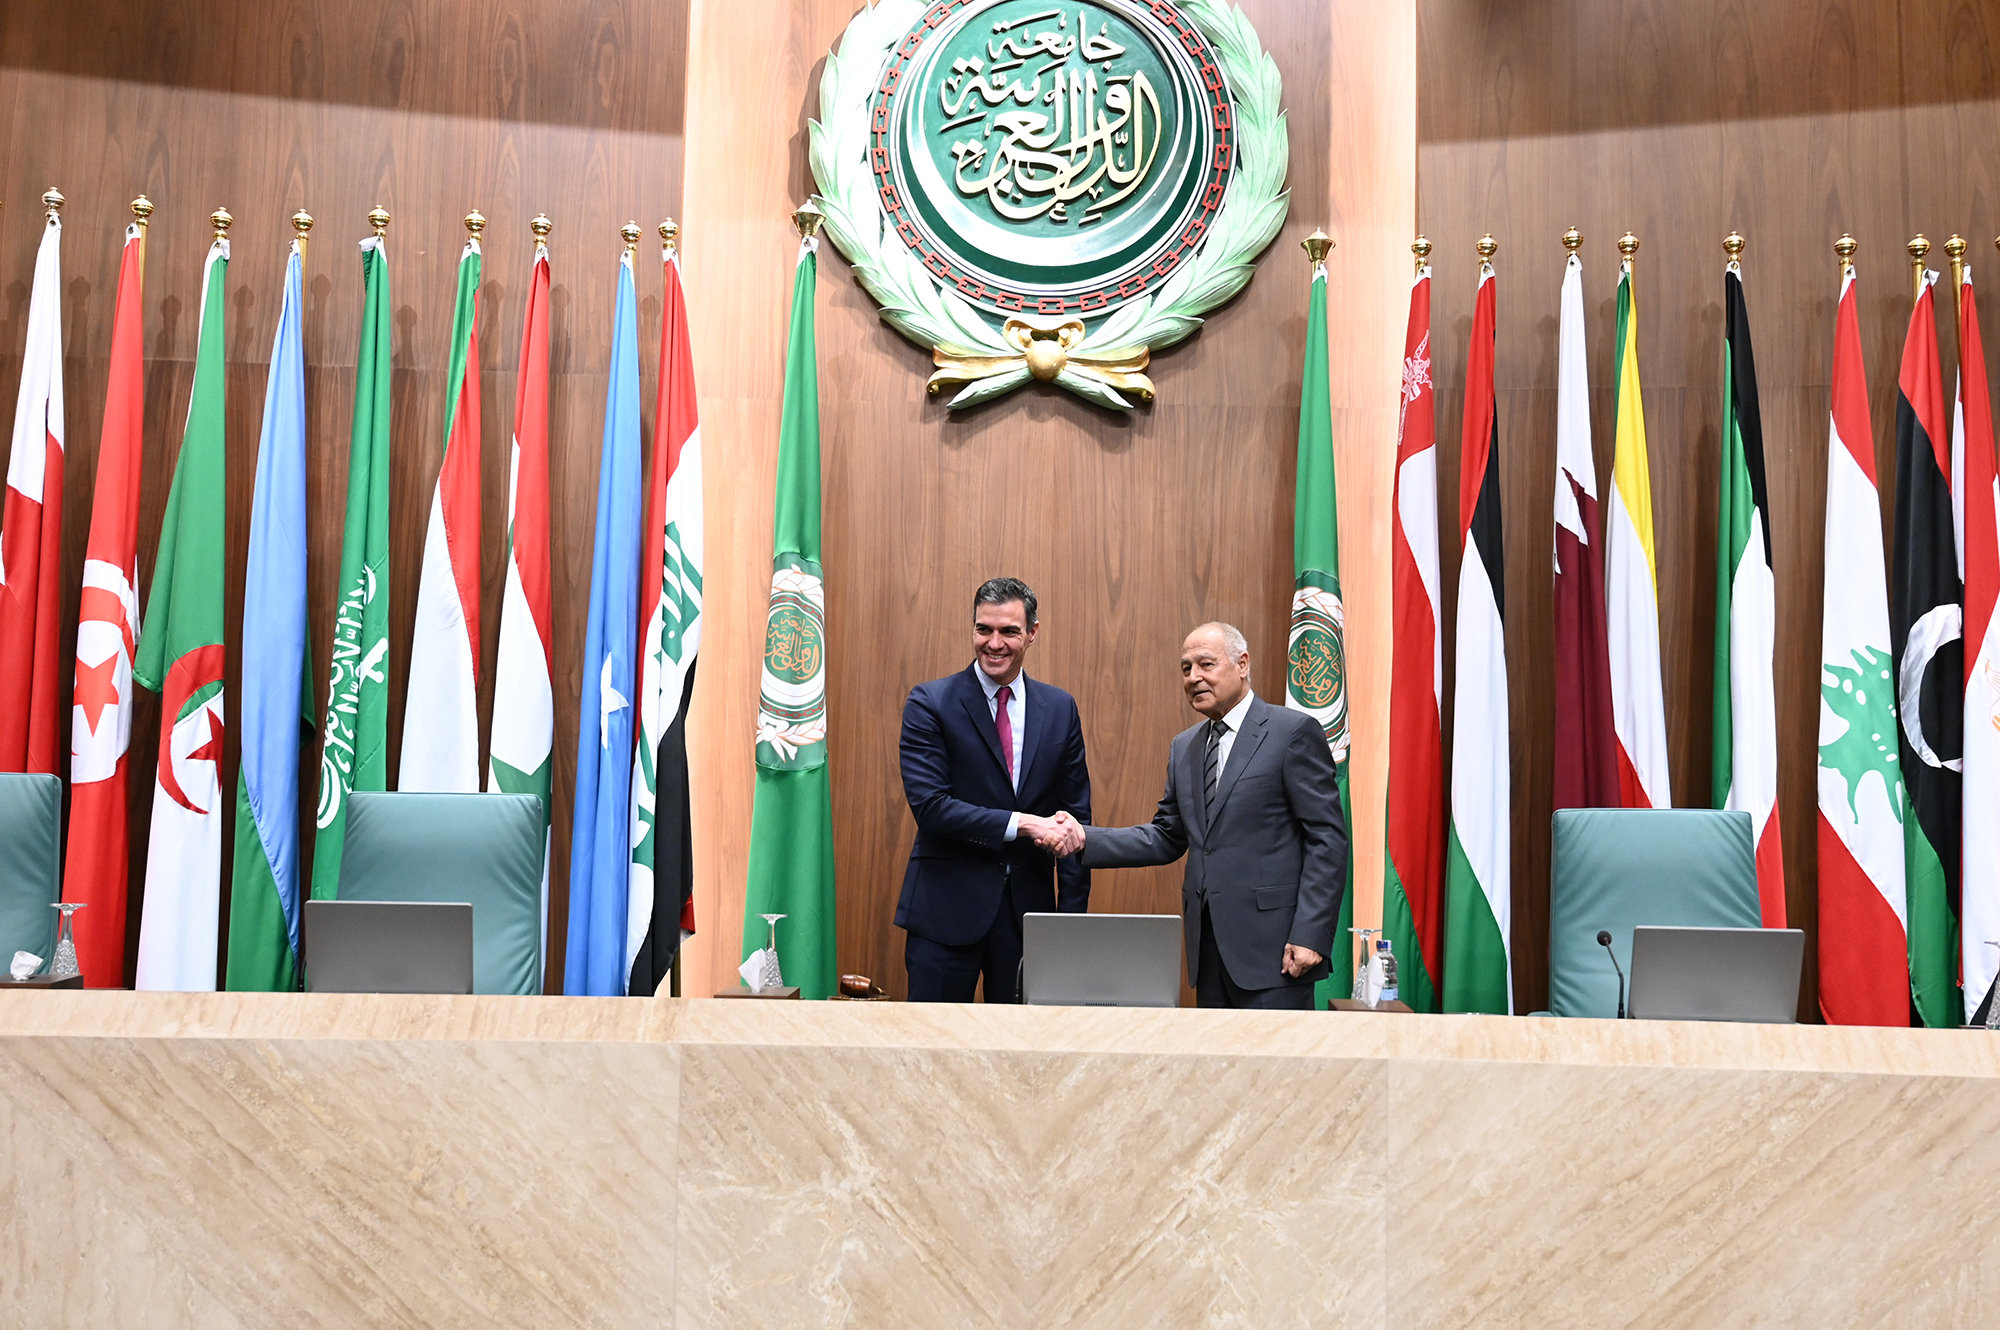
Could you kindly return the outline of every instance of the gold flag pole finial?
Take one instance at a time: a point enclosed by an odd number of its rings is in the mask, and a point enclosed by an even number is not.
[[[1746,239],[1738,232],[1733,229],[1723,240],[1723,246],[1729,257],[1729,264],[1738,264],[1742,253],[1747,243]]]
[[[150,218],[154,211],[154,205],[146,196],[142,195],[134,199],[130,205],[130,209],[138,225],[143,229],[148,227]]]
[[[66,200],[59,190],[51,186],[41,197],[48,219],[52,221],[57,220]]]
[[[1853,257],[1858,249],[1858,243],[1851,234],[1843,233],[1834,244],[1834,249],[1839,258],[1841,273],[1844,279],[1853,268]]]
[[[826,215],[809,199],[792,213],[792,220],[802,240],[810,240],[816,238]]]
[[[309,233],[314,225],[314,218],[302,209],[291,215],[290,222],[294,230],[302,265],[305,260]]]
[[[530,231],[536,238],[537,246],[545,246],[553,225],[552,220],[545,214],[538,213],[529,223]]]
[[[380,240],[384,238],[387,227],[391,220],[391,214],[384,208],[378,204],[367,213],[367,220],[371,227],[375,239]]]
[[[1962,310],[1963,296],[1964,259],[1969,247],[1968,242],[1960,235],[1954,232],[1943,245],[1951,264],[1952,285],[1954,296],[1954,313],[1956,317]]]
[[[641,229],[635,221],[629,221],[620,228],[620,234],[625,244],[626,257],[631,258],[635,256],[637,243],[642,233]]]
[[[475,241],[479,240],[487,223],[487,219],[475,208],[464,217],[464,225],[470,236]]]
[[[1476,244],[1475,248],[1483,265],[1489,264],[1499,248],[1498,241],[1488,232]]]
[[[209,219],[214,230],[214,239],[219,240],[226,240],[229,230],[233,223],[233,217],[226,209],[218,207],[211,215]]]
[[[1433,249],[1432,243],[1424,235],[1419,235],[1412,243],[1410,248],[1414,258],[1414,264],[1416,271],[1420,273],[1427,264]]]
[[[1301,246],[1311,265],[1316,266],[1324,262],[1327,256],[1335,246],[1335,242],[1320,228],[1316,227],[1313,233],[1301,241]]]
[[[1924,275],[1925,259],[1931,248],[1931,244],[1923,234],[1919,233],[1908,244],[1906,248],[1911,256],[1913,288],[1913,301],[1921,298],[1924,288]]]
[[[1640,245],[1640,240],[1634,233],[1627,231],[1617,242],[1617,249],[1623,257],[1623,265],[1629,272]]]
[[[659,224],[658,231],[662,241],[663,254],[670,254],[677,251],[680,229],[679,225],[670,217],[665,219]]]
[[[1583,243],[1583,237],[1578,228],[1573,225],[1562,235],[1562,244],[1569,255],[1575,256]]]

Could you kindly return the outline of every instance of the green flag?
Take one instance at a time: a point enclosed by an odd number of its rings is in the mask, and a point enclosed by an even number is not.
[[[378,791],[386,789],[386,758],[389,579],[389,490],[391,397],[390,288],[382,237],[363,239],[364,312],[358,354],[346,508],[324,736],[312,889],[313,898],[334,898],[338,893],[348,794],[353,790]]]
[[[773,529],[773,566],[756,743],[757,768],[746,894],[743,954],[746,959],[772,937],[763,915],[783,914],[776,935],[784,980],[808,999],[829,998],[836,985],[834,862],[826,742],[824,596],[820,564],[821,484],[814,308],[817,238],[807,237],[799,251],[788,345]]]

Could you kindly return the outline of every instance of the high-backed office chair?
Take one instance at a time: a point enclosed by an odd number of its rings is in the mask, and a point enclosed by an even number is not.
[[[1550,912],[1550,1007],[1555,1016],[1615,1017],[1619,979],[1596,933],[1609,930],[1620,965],[1629,977],[1632,931],[1637,926],[1758,927],[1761,923],[1751,816],[1746,811],[1684,810],[1568,809],[1553,815],[1553,864]]]
[[[61,840],[60,833],[61,787],[57,777],[46,774],[0,773],[0,968],[4,968],[16,951],[27,951],[48,961],[53,955],[58,914],[50,907],[60,899]]]
[[[350,796],[339,884],[341,900],[467,902],[473,905],[475,994],[532,994],[541,992],[541,888],[545,839],[541,801],[532,795],[356,792]]]

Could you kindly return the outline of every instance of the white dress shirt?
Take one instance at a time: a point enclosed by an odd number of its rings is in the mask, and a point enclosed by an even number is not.
[[[1010,692],[1008,711],[1012,736],[1012,749],[1010,760],[1013,787],[1018,791],[1025,732],[1025,703],[1026,681],[1024,671],[1008,685]],[[1000,686],[982,669],[977,672],[985,696],[989,715],[998,730],[998,693]],[[1009,842],[1017,838],[1020,814],[1014,811],[1010,817],[1003,840]]]
[[[1218,742],[1218,759],[1217,763],[1218,783],[1226,770],[1235,740],[1244,722],[1255,693],[1246,690],[1245,695],[1223,718],[1225,729]]]

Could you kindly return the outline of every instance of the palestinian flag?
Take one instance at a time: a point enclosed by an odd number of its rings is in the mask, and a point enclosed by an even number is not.
[[[481,455],[480,386],[476,326],[482,255],[477,235],[467,239],[459,264],[448,375],[445,449],[429,513],[412,638],[398,789],[406,791],[475,792],[480,788],[478,759],[477,674],[480,649]]]
[[[128,776],[133,694],[132,670],[139,625],[137,550],[143,426],[142,289],[145,231],[142,222],[126,228],[114,317],[104,420],[98,452],[92,514],[80,596],[71,723],[71,808],[63,882],[64,900],[89,906],[76,914],[73,925],[79,962],[87,986],[116,988],[123,985],[129,876]]]
[[[667,978],[684,937],[694,932],[691,815],[686,729],[702,627],[703,498],[700,437],[688,318],[677,250],[670,240],[663,251],[664,302],[655,443],[649,476],[640,567],[643,615],[637,699],[638,742],[632,788],[631,863],[627,936],[628,992],[635,996],[652,996]]]
[[[1835,336],[1828,463],[1818,774],[1819,983],[1822,1013],[1829,1024],[1908,1025],[1910,1008],[1909,965],[1905,944],[1904,788],[1894,736],[1897,728],[1887,589],[1873,442],[1851,270],[1843,276]]]
[[[1748,811],[1753,818],[1761,923],[1770,928],[1786,927],[1786,904],[1777,791],[1777,730],[1773,667],[1775,636],[1775,588],[1770,549],[1771,522],[1758,392],[1740,266],[1733,258],[1725,268],[1724,402],[1718,507],[1717,595],[1713,692],[1712,795],[1717,808]]]
[[[1910,322],[1900,374],[1896,416],[1897,474],[1890,618],[1900,735],[1900,763],[1913,815],[1903,819],[1908,906],[1907,925],[1912,993],[1921,1023],[1930,1027],[1959,1025],[1963,1009],[1957,984],[1959,956],[1957,923],[1964,690],[1962,600],[1949,478],[1951,467],[1937,342],[1932,273],[1927,271]]]
[[[1963,748],[1962,965],[1964,1001],[1968,1019],[2000,971],[2000,952],[1986,942],[2000,938],[2000,616],[1995,613],[2000,594],[2000,480],[1997,476],[1992,409],[1970,269],[1966,271],[1959,314],[1960,386],[1959,436],[1964,520],[1965,643],[1971,660],[1965,679]]]
[[[1504,571],[1496,406],[1494,384],[1496,301],[1494,272],[1490,262],[1482,265],[1469,351],[1459,475],[1459,532],[1462,551],[1457,608],[1451,827],[1447,868],[1449,897],[1444,1010],[1511,1014],[1511,784],[1508,685],[1503,609]]]
[[[214,991],[217,978],[222,826],[228,810],[220,779],[224,748],[224,653],[226,506],[225,467],[225,280],[230,243],[218,233],[205,264],[195,372],[184,435],[171,484],[134,676],[141,686],[162,693],[160,737],[135,985],[140,990]]]
[[[1615,448],[1611,500],[1606,535],[1606,585],[1607,631],[1621,806],[1632,808],[1668,808],[1671,804],[1659,646],[1656,559],[1649,464],[1636,342],[1636,313],[1631,258],[1623,261],[1617,299],[1616,373],[1614,398]]]

